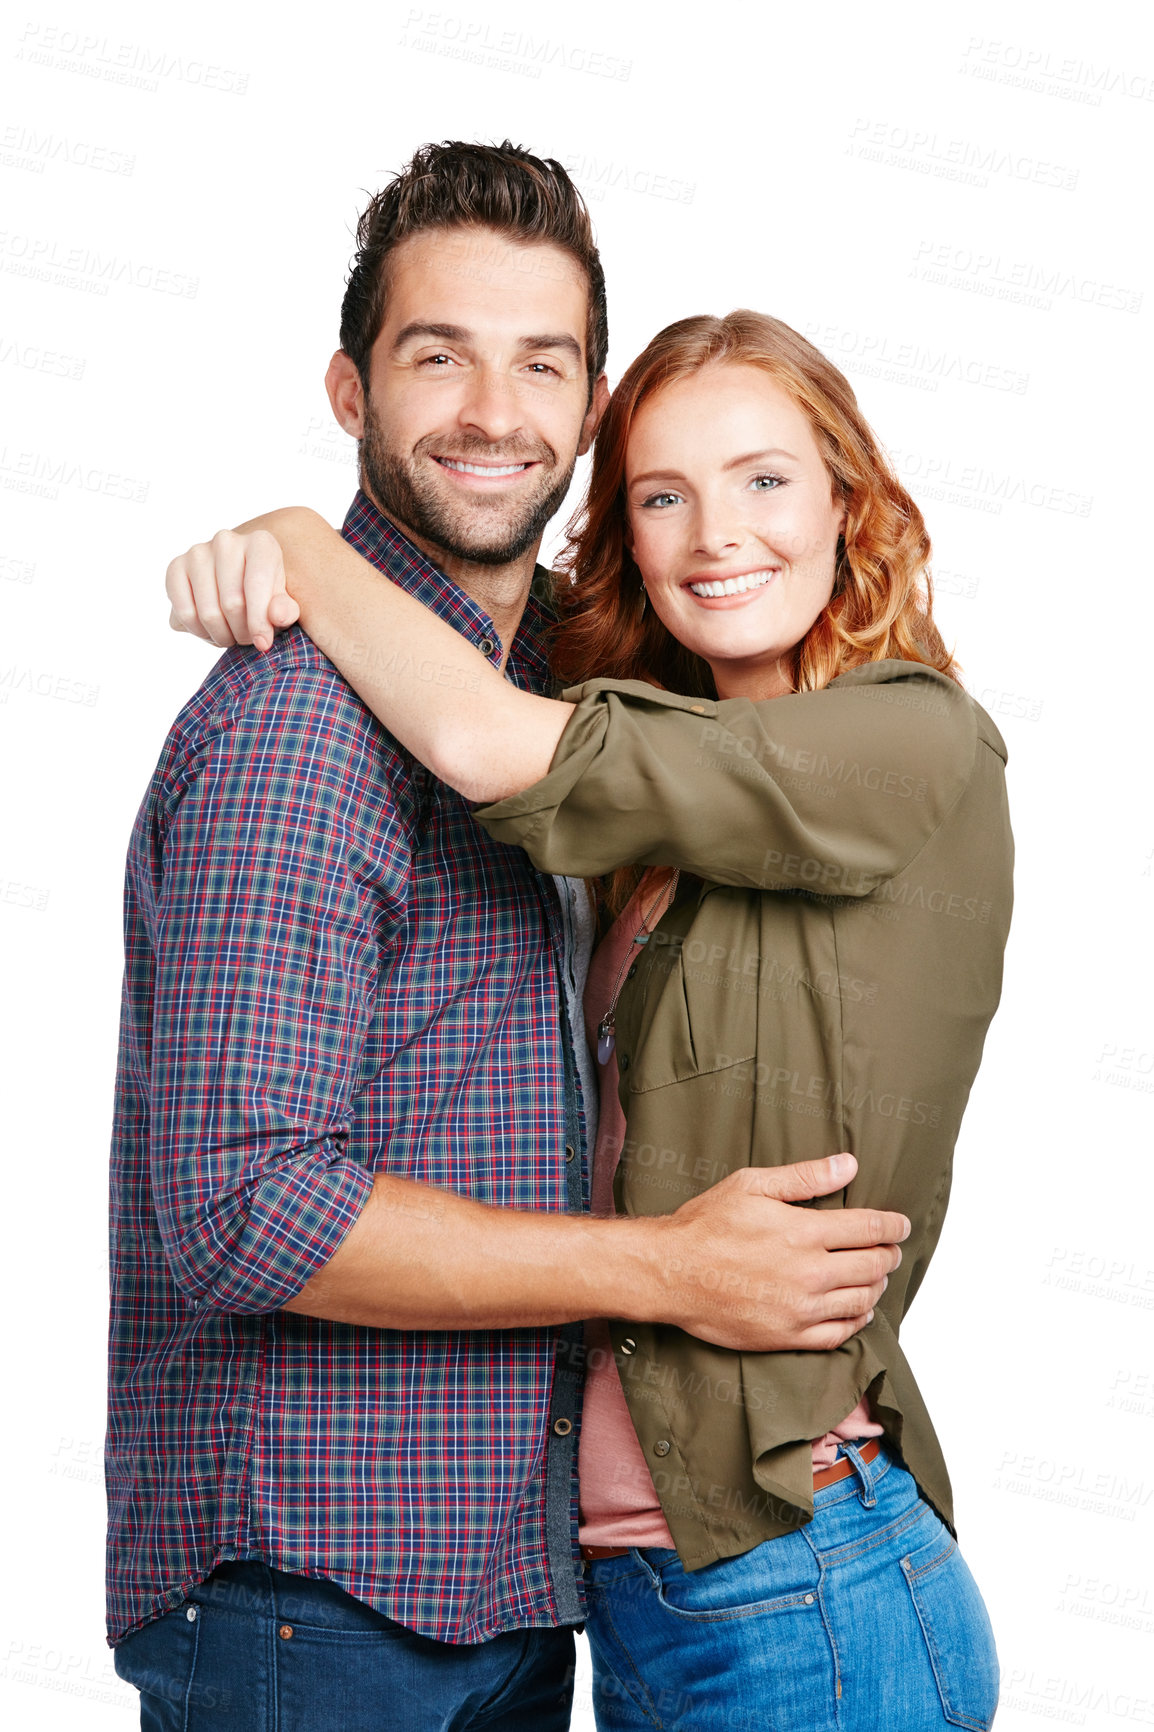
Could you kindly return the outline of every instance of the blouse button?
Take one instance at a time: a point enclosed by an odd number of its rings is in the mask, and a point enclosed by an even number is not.
[[[660,1439],[654,1445],[654,1454],[660,1457],[664,1457],[668,1455],[672,1446],[668,1440]]]

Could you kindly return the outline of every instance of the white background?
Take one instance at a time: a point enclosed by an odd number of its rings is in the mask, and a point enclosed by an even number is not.
[[[174,8],[24,1],[0,32],[0,505],[0,723],[5,741],[0,917],[4,959],[8,1390],[2,1697],[9,1726],[128,1728],[136,1697],[114,1678],[102,1637],[102,1481],[106,1157],[118,1016],[121,872],[129,828],[171,718],[211,665],[213,651],[168,632],[161,580],[169,556],[217,527],[275,503],[307,501],[339,521],[354,485],[351,444],[331,424],[323,388],[358,208],[424,139],[506,137],[563,160],[588,195],[609,275],[612,376],[670,318],[747,304],[786,318],[840,361],[931,523],[942,628],[1007,739],[1019,868],[1005,992],[960,1142],[952,1218],[905,1335],[952,1464],[962,1542],[995,1617],[1005,1680],[999,1727],[1153,1725],[1154,1276],[1148,1112],[1154,1077],[1147,923],[1154,891],[1147,710],[1151,144],[1154,137],[1154,37],[1138,5],[649,6],[517,4],[449,11],[359,0],[298,13],[221,0]],[[593,1725],[583,1672],[575,1725]]]

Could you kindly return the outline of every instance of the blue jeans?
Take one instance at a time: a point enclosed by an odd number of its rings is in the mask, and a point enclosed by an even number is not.
[[[518,1630],[479,1644],[448,1644],[418,1636],[330,1584],[283,1572],[255,1562],[226,1564],[192,1590],[186,1602],[122,1641],[113,1652],[117,1674],[141,1690],[141,1732],[465,1732],[563,1732],[569,1725],[573,1685],[574,1633],[572,1627]]]
[[[746,1554],[687,1573],[673,1550],[652,1548],[586,1564],[596,1717],[601,1732],[628,1732],[655,1727],[686,1732],[913,1732],[958,1725],[979,1732],[992,1724],[998,1696],[998,1661],[984,1604],[952,1537],[895,1456],[883,1449],[867,1464],[852,1445],[843,1448],[854,1464],[853,1475],[815,1493],[815,1519],[802,1529],[759,1545]]]

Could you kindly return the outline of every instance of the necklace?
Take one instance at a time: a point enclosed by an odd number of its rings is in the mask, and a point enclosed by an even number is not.
[[[674,871],[671,878],[664,882],[656,896],[642,915],[641,926],[632,939],[630,945],[621,963],[611,991],[611,1003],[598,1024],[597,1031],[597,1057],[600,1065],[607,1064],[615,1049],[615,1010],[634,946],[646,945],[650,935],[649,922],[660,904],[675,891],[679,872]]]

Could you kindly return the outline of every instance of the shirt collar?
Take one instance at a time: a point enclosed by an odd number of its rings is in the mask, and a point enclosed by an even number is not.
[[[362,490],[358,490],[341,529],[345,540],[389,578],[454,628],[497,665],[504,648],[489,614],[428,559],[375,505]],[[548,685],[548,636],[552,621],[551,611],[534,594],[530,596],[509,653],[507,671],[514,684],[542,692]],[[540,590],[549,583],[550,574],[537,566],[534,587]]]

